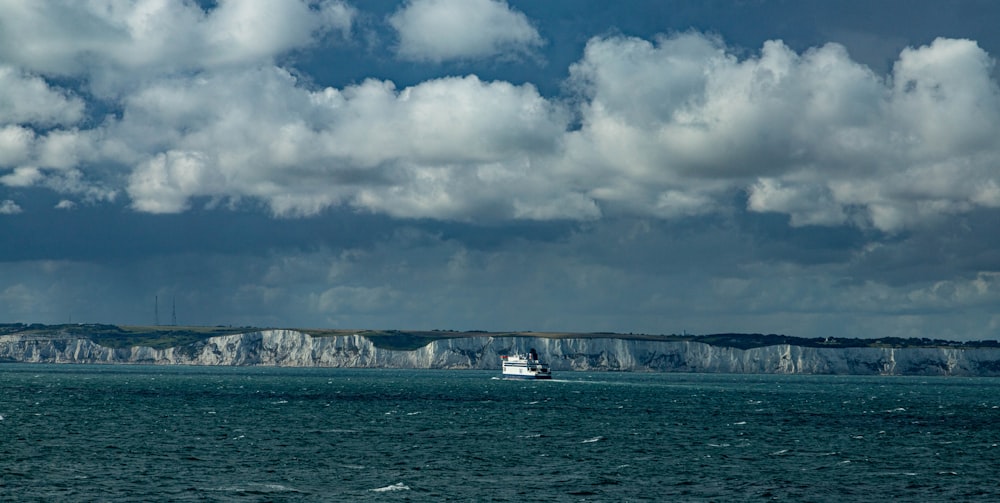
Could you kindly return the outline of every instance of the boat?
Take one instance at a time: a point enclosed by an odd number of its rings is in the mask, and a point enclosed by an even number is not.
[[[502,374],[504,378],[515,379],[551,379],[551,374],[550,370],[546,364],[539,362],[537,353],[534,348],[531,348],[528,354],[524,355],[516,353],[512,355],[502,355]]]

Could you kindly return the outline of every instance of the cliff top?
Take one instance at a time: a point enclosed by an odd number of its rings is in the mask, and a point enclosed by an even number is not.
[[[325,337],[357,334],[370,339],[376,346],[388,349],[405,350],[416,349],[438,339],[473,337],[505,337],[582,338],[613,338],[635,340],[699,342],[716,346],[743,349],[786,344],[795,346],[837,348],[889,347],[900,348],[915,347],[998,348],[1000,343],[994,340],[961,342],[926,338],[804,338],[784,335],[733,333],[702,335],[665,335],[601,332],[582,333],[574,332],[536,332],[532,331],[504,332],[440,330],[422,331],[331,329],[292,329],[318,337]],[[0,325],[0,335],[15,335],[58,338],[85,338],[107,347],[149,346],[155,348],[182,346],[213,337],[260,331],[268,328],[220,326],[124,326],[101,324],[63,324],[57,325],[9,323]]]

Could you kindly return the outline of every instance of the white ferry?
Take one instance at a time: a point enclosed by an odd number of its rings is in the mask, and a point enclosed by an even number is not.
[[[502,374],[504,378],[529,379],[551,379],[551,375],[550,370],[547,365],[539,362],[537,354],[533,347],[527,355],[516,354],[512,355],[502,355]]]

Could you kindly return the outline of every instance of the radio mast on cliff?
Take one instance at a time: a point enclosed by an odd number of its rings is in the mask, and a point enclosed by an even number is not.
[[[154,296],[154,308],[155,326],[159,326],[158,304],[158,296]]]

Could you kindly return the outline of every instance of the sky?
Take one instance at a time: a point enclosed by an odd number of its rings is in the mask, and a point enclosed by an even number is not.
[[[79,2],[0,0],[0,322],[216,325],[333,328],[612,332],[661,334],[776,333],[802,337],[908,337],[978,340],[1000,339],[1000,52],[1000,2],[947,0],[814,1],[376,0],[92,0]]]

